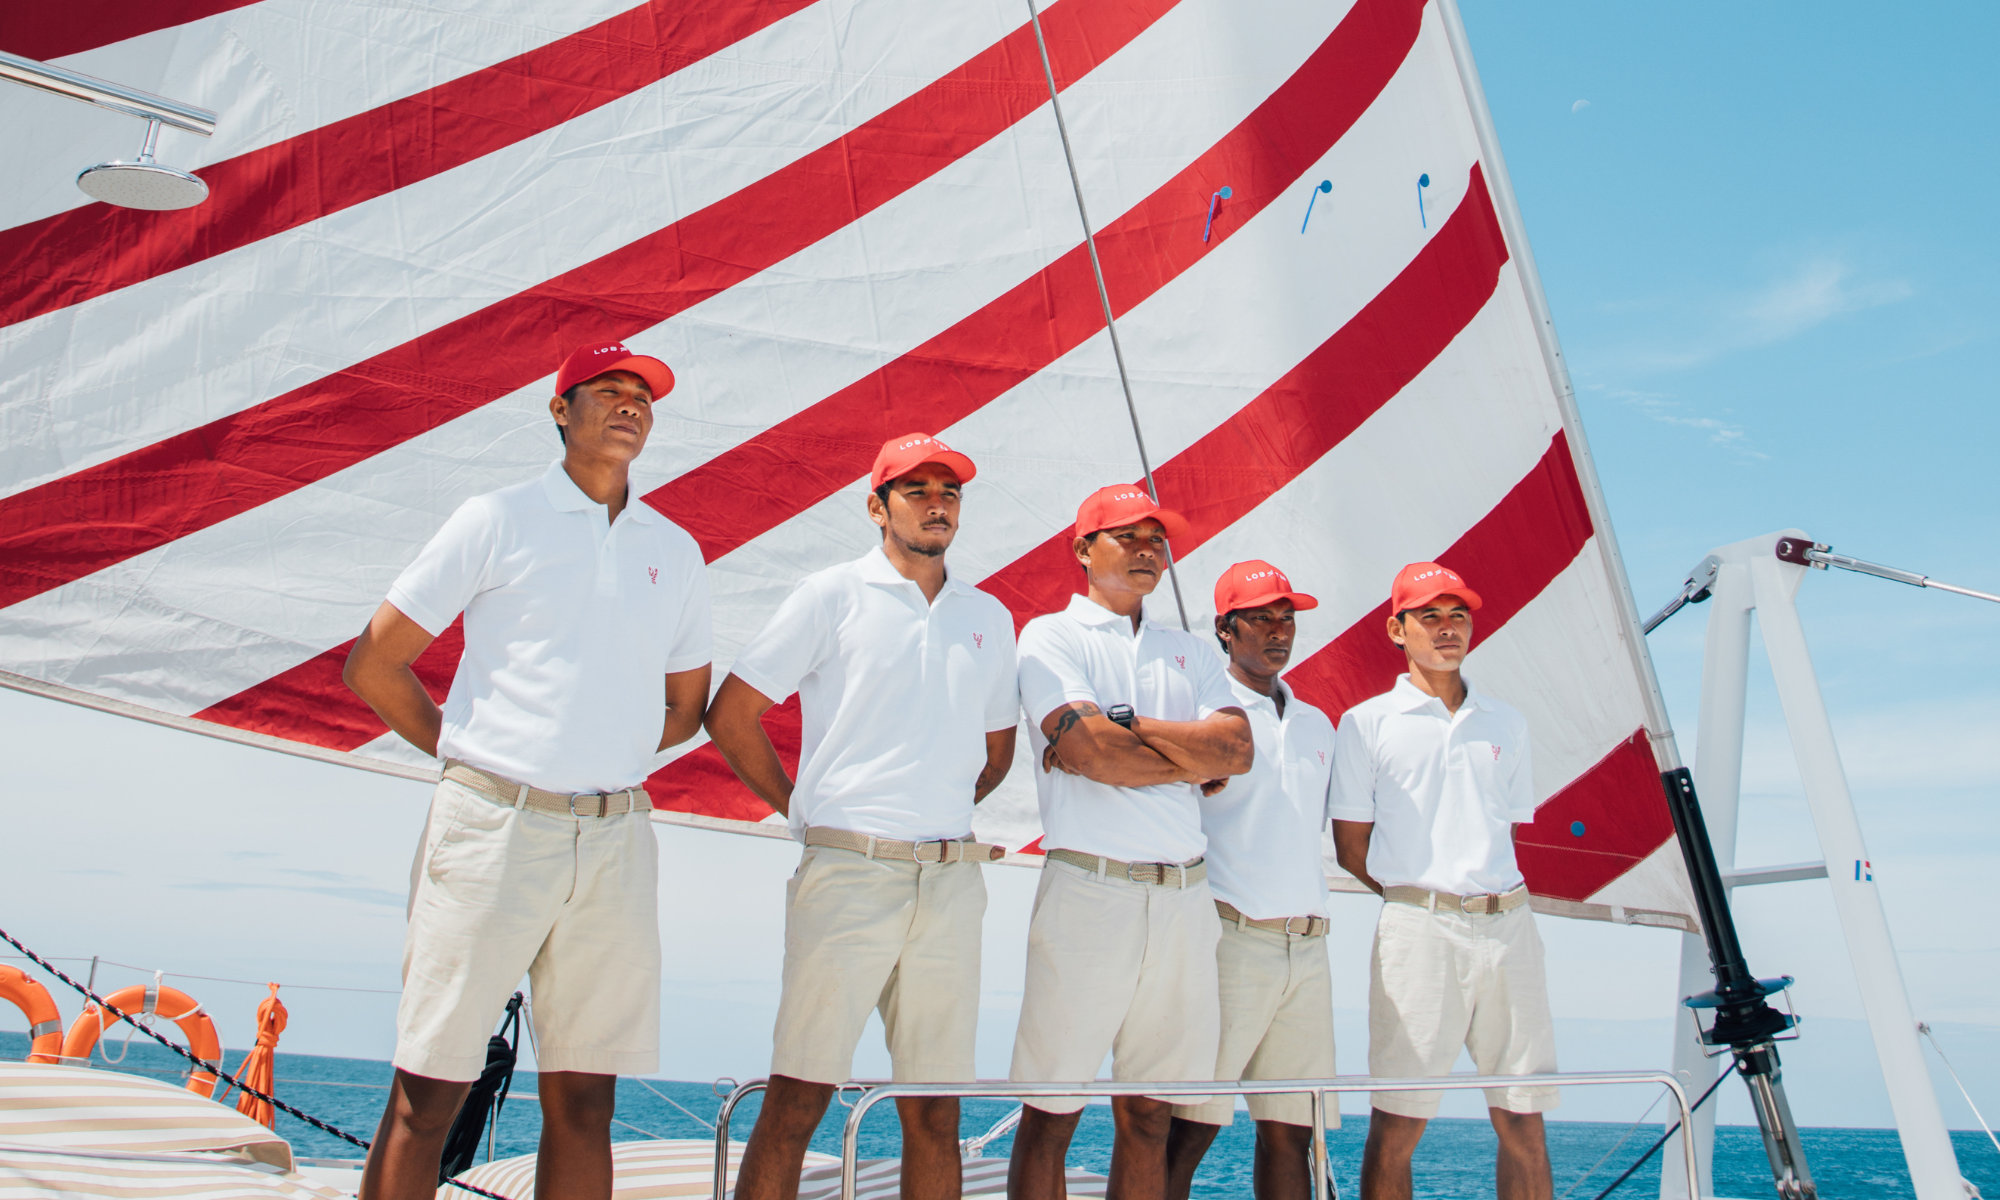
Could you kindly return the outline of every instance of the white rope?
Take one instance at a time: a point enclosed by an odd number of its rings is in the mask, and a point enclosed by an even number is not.
[[[1927,1022],[1918,1022],[1918,1031],[1929,1040],[1983,1130],[1994,1144],[1996,1151],[2000,1151],[2000,1138],[1996,1138],[1994,1132],[1973,1100],[1959,1076],[1946,1057],[1931,1028]]]
[[[1614,1154],[1619,1150],[1665,1097],[1666,1093],[1661,1091],[1611,1148],[1603,1155],[1562,1193],[1558,1200],[1565,1200],[1580,1187]],[[1688,1136],[1684,1130],[1683,1136]]]

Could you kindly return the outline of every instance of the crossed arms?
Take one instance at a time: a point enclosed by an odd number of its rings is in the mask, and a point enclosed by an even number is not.
[[[1112,721],[1091,701],[1073,701],[1054,709],[1041,720],[1041,730],[1049,742],[1042,759],[1043,770],[1057,769],[1114,787],[1139,787],[1165,783],[1196,783],[1213,793],[1230,777],[1250,770],[1254,748],[1247,718],[1241,707],[1224,708],[1202,720],[1181,722],[1136,716],[1129,729]]]

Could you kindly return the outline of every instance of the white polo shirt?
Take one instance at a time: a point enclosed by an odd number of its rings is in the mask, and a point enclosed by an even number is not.
[[[1336,728],[1322,710],[1297,698],[1281,680],[1275,684],[1287,698],[1282,718],[1273,699],[1228,676],[1233,695],[1246,713],[1253,732],[1255,756],[1250,772],[1232,778],[1222,791],[1199,799],[1202,826],[1206,835],[1209,882],[1214,895],[1253,919],[1327,915],[1327,895],[1322,856],[1323,834],[1328,824]]]
[[[1183,630],[1144,619],[1136,635],[1129,620],[1078,594],[1063,611],[1034,618],[1021,631],[1020,680],[1023,709],[1028,720],[1045,849],[1060,848],[1132,862],[1184,862],[1206,853],[1196,785],[1175,783],[1136,788],[1114,787],[1060,771],[1041,771],[1040,758],[1047,743],[1040,726],[1046,715],[1071,702],[1091,702],[1103,709],[1129,703],[1140,717],[1192,722],[1239,704],[1215,646]]]
[[[1414,686],[1405,674],[1390,691],[1358,704],[1343,716],[1336,738],[1332,818],[1374,824],[1366,865],[1369,874],[1384,886],[1403,885],[1462,895],[1506,892],[1522,884],[1512,837],[1512,824],[1533,820],[1536,805],[1526,721],[1517,710],[1470,687],[1456,714]]]
[[[986,763],[985,734],[1014,727],[1019,716],[1013,619],[997,598],[948,576],[933,602],[927,603],[919,585],[901,575],[878,546],[856,560],[814,573],[792,592],[736,660],[731,673],[773,701],[800,694],[803,735],[800,768],[791,800],[789,822],[796,837],[812,825],[907,841],[955,838],[970,834],[977,778]]]
[[[389,589],[388,602],[435,637],[463,612],[465,645],[444,709],[438,752],[518,781],[556,792],[613,791],[637,785],[647,777],[664,726],[664,675],[703,667],[711,658],[709,590],[702,556],[690,535],[635,496],[611,523],[606,509],[581,492],[558,460],[541,478],[472,498],[459,507]]]

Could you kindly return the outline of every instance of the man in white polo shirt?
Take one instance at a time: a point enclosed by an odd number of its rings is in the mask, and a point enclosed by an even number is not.
[[[1079,508],[1071,552],[1086,572],[1087,594],[1025,626],[1020,646],[1022,700],[1038,759],[1037,790],[1047,855],[1031,921],[1024,994],[1010,1078],[1017,1081],[1070,1082],[1093,1079],[1109,1050],[1117,1080],[1179,1081],[1213,1079],[1219,1023],[1215,949],[1218,928],[1205,870],[1199,796],[1251,767],[1253,744],[1249,725],[1216,653],[1188,631],[1145,620],[1142,607],[1167,565],[1168,538],[1186,533],[1186,522],[1133,484],[1093,492]],[[1084,1100],[1027,1096],[1008,1171],[1012,1200],[1053,1200],[1064,1195],[1063,1161]],[[1115,1128],[1109,1194],[1119,1197],[1166,1196],[1169,1101],[1135,1096],[1112,1100]]]
[[[972,1080],[985,891],[979,864],[1004,852],[969,840],[974,805],[1003,780],[1013,755],[1019,715],[1013,618],[999,601],[949,573],[944,556],[958,527],[962,486],[975,476],[971,460],[924,433],[885,443],[872,468],[868,515],[883,530],[881,543],[858,559],[807,576],[741,653],[710,707],[707,729],[740,778],[779,813],[806,847],[787,893],[785,958],[769,1085],[747,1147],[735,1195],[741,1200],[792,1200],[804,1155],[836,1085],[850,1078],[853,1054],[871,1010],[882,1013],[896,1081],[951,1082]],[[903,1128],[902,1194],[927,1198],[959,1196],[958,1101],[940,1098],[897,1101]],[[799,692],[804,735],[798,780],[789,780],[759,717],[794,690]]]
[[[414,867],[392,1088],[360,1186],[369,1199],[434,1197],[443,1142],[464,1095],[485,1064],[488,1035],[525,971],[531,980],[542,1120],[538,1174],[576,1196],[609,1197],[615,1076],[656,1071],[659,1024],[658,859],[644,782],[655,754],[698,729],[710,677],[710,597],[702,557],[688,534],[630,494],[629,471],[653,425],[653,402],[674,387],[667,365],[613,342],[581,347],[561,365],[549,407],[565,449],[543,477],[466,500],[398,578],[348,657],[343,679],[399,736],[446,763]],[[442,710],[410,669],[412,662],[463,613],[464,650]]]
[[[1339,865],[1384,897],[1371,963],[1370,1074],[1391,1077],[1443,1076],[1465,1046],[1479,1074],[1537,1074],[1557,1068],[1542,949],[1514,852],[1513,825],[1533,820],[1535,804],[1526,721],[1516,710],[1470,687],[1460,673],[1481,599],[1458,574],[1434,562],[1406,566],[1393,584],[1387,635],[1405,653],[1407,672],[1390,691],[1357,705],[1344,715],[1336,738],[1333,825]],[[1485,1095],[1499,1144],[1496,1177],[1499,1200],[1545,1200],[1553,1192],[1541,1113],[1558,1103],[1555,1088],[1490,1088]],[[1406,1200],[1411,1194],[1410,1161],[1441,1096],[1438,1092],[1376,1092],[1364,1154],[1363,1200]]]
[[[1253,560],[1232,565],[1214,585],[1215,635],[1229,657],[1229,684],[1251,723],[1256,749],[1251,770],[1200,802],[1208,875],[1221,930],[1216,952],[1220,991],[1221,1034],[1215,1072],[1217,1080],[1325,1078],[1336,1073],[1330,975],[1325,942],[1328,909],[1321,847],[1327,826],[1335,730],[1325,713],[1294,695],[1279,676],[1290,661],[1298,612],[1316,608],[1316,598],[1294,590],[1286,574],[1265,561]],[[1248,1104],[1256,1129],[1252,1187],[1257,1200],[1307,1200],[1314,1192],[1310,1167],[1311,1102],[1307,1096],[1249,1096]],[[1170,1198],[1186,1200],[1199,1163],[1222,1126],[1233,1122],[1234,1098],[1221,1095],[1200,1106],[1177,1107],[1169,1142]],[[1339,1127],[1338,1106],[1329,1106],[1327,1126]]]

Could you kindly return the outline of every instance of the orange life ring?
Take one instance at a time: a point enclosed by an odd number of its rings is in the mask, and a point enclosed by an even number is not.
[[[33,1063],[56,1063],[63,1044],[63,1034],[59,1009],[45,988],[21,969],[0,964],[0,998],[12,1003],[23,1012],[30,1024],[31,1050],[25,1061]]]
[[[219,1062],[222,1050],[213,1022],[193,999],[174,988],[149,984],[126,987],[106,997],[107,1004],[124,1014],[155,1014],[175,1022],[187,1038],[189,1051],[207,1062]],[[68,1030],[61,1047],[62,1059],[80,1063],[88,1061],[102,1034],[119,1020],[108,1016],[95,1004],[88,1005]],[[218,1081],[214,1074],[197,1068],[187,1082],[188,1091],[210,1098]]]

